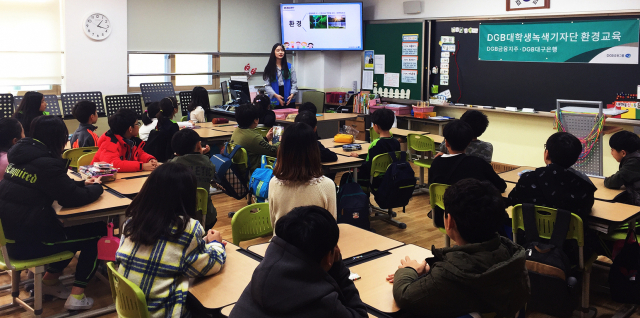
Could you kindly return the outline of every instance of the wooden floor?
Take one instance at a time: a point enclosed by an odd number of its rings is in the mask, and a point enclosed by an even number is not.
[[[371,226],[377,233],[409,244],[410,243],[430,249],[432,245],[437,248],[444,247],[444,237],[437,229],[432,226],[432,221],[426,216],[430,210],[428,194],[420,194],[413,197],[406,209],[406,213],[402,213],[402,209],[396,209],[398,220],[407,224],[407,228],[403,230],[379,220],[372,221]],[[598,317],[610,318],[621,304],[611,301],[609,296],[601,291],[597,286],[606,286],[608,271],[601,269],[595,268],[592,275],[591,305],[598,309]],[[246,201],[233,199],[223,194],[211,196],[218,213],[218,223],[214,227],[222,233],[223,239],[231,241],[232,236],[230,220],[227,216],[228,212],[236,211],[246,205]],[[94,308],[104,307],[112,303],[109,285],[95,278],[87,288],[86,294],[95,300]],[[64,300],[45,301],[43,317],[54,315],[64,311]],[[0,312],[0,317],[32,317],[19,307],[18,308]],[[10,303],[11,299],[8,291],[0,291],[0,305]],[[268,241],[270,236],[241,243],[241,248],[251,245]],[[0,275],[0,285],[10,283],[8,274],[4,273]],[[549,317],[542,314],[530,313],[527,317]],[[75,269],[75,260],[71,266],[65,272],[70,273]],[[118,317],[115,313],[103,316],[104,317]],[[26,296],[27,292],[21,291],[22,297]],[[640,317],[637,311],[633,316]],[[416,167],[416,176],[420,172]],[[338,174],[338,181],[341,174]]]

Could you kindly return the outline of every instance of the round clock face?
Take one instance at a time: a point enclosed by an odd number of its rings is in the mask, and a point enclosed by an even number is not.
[[[94,40],[103,40],[107,38],[112,32],[111,27],[111,23],[109,19],[104,15],[99,13],[95,13],[86,18],[83,22],[83,29],[85,34],[90,38]]]

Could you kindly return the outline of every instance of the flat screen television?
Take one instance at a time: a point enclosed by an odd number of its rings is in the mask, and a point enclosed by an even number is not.
[[[306,3],[280,4],[282,42],[286,50],[314,51],[329,50],[363,50],[363,36],[362,3],[357,1],[352,3]]]

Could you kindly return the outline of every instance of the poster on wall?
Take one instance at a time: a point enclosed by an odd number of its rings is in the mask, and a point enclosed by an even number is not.
[[[402,45],[402,55],[418,55],[418,42],[403,42]]]
[[[404,69],[413,69],[417,70],[418,68],[418,56],[402,56],[402,64],[401,68]]]
[[[364,69],[374,69],[374,50],[365,50],[364,53]]]
[[[401,69],[401,82],[404,83],[415,84],[417,83],[418,71],[416,70],[407,70],[403,69],[402,71]]]
[[[385,73],[384,76],[384,82],[383,86],[386,87],[399,87],[399,73]]]
[[[479,60],[484,61],[548,62],[565,63],[624,64],[638,64],[639,54],[640,21],[636,19],[624,20],[576,21],[569,21],[546,23],[484,23],[480,25],[479,42]]]
[[[419,38],[419,34],[403,34],[402,37],[402,42],[418,42]]]
[[[383,54],[375,54],[374,57],[374,74],[385,74],[385,55]]]
[[[507,0],[507,6],[506,10],[509,11],[519,10],[538,9],[550,9],[550,0]]]
[[[362,89],[365,90],[372,90],[373,88],[373,84],[374,72],[370,70],[368,70],[363,71],[362,85]]]

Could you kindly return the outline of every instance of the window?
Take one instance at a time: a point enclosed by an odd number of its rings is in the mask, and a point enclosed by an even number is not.
[[[129,54],[129,74],[153,74],[170,73],[170,61],[167,54]],[[139,87],[141,83],[170,82],[170,76],[129,76],[129,87]]]
[[[205,73],[212,72],[212,56],[202,54],[198,55],[194,54],[175,54],[175,73]],[[182,75],[180,76],[176,76],[175,85],[178,86],[201,86],[212,85],[212,75]]]

